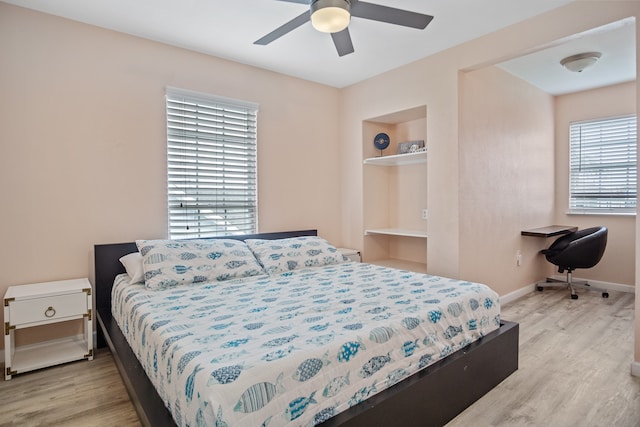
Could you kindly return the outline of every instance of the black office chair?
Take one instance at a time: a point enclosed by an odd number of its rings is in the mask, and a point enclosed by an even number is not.
[[[606,227],[592,227],[562,236],[555,241],[548,249],[541,251],[549,262],[558,266],[558,272],[563,273],[567,270],[567,277],[566,282],[548,278],[545,282],[539,282],[536,287],[538,291],[542,291],[546,287],[569,287],[572,299],[578,299],[578,295],[575,292],[575,288],[590,289],[602,292],[602,298],[608,298],[609,294],[604,290],[591,287],[586,281],[572,281],[572,274],[573,270],[593,267],[600,261],[604,253],[606,247],[608,231]]]

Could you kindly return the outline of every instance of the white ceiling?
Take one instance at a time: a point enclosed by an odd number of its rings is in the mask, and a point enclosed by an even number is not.
[[[355,50],[353,54],[339,58],[329,35],[318,32],[308,23],[266,46],[253,45],[253,42],[306,10],[307,6],[287,1],[263,0],[1,0],[8,3],[52,14],[180,47],[336,87],[344,87],[382,73],[569,3],[576,0],[370,0],[368,2],[434,15],[433,21],[423,31],[353,17],[349,27]],[[549,69],[532,67],[531,63],[511,61],[503,66],[517,75],[536,69],[535,74],[545,75]],[[548,83],[538,82],[530,74],[525,78],[537,84]],[[552,63],[557,69],[557,61],[554,56]],[[603,63],[609,53],[603,52]],[[560,56],[562,50],[553,53]],[[635,62],[632,73],[635,78]]]
[[[558,95],[636,80],[635,21],[631,18],[587,31],[556,42],[530,53],[499,64],[500,67],[553,95]],[[603,55],[594,65],[579,73],[568,71],[559,63],[564,57],[586,52],[599,52]]]

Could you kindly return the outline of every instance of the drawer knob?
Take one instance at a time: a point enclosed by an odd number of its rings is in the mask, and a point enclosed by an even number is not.
[[[55,316],[56,312],[56,311],[53,307],[49,306],[45,312],[44,314],[47,318],[51,318]]]

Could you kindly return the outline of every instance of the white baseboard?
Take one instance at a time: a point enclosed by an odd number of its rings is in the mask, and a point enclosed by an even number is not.
[[[635,293],[635,287],[628,285],[609,282],[600,281],[580,278],[574,276],[573,279],[575,281],[586,281],[594,287],[601,288],[607,290],[626,292],[631,293]],[[561,275],[557,274],[557,275],[552,276],[552,278],[563,281],[566,280],[566,275]]]
[[[536,289],[536,284],[534,283],[521,288],[506,294],[500,297],[500,301],[501,305],[506,305],[528,294]],[[588,280],[591,285],[595,287],[607,290],[624,292],[635,293],[635,287],[633,286],[615,283],[592,280]],[[566,276],[562,275],[555,275],[551,277],[558,280],[566,280]],[[573,280],[578,281],[583,281],[588,279],[583,279],[574,277]]]
[[[500,297],[500,304],[505,305],[510,303],[526,295],[535,290],[535,284],[532,284],[511,292]]]
[[[631,363],[631,375],[636,377],[640,377],[640,363],[639,361],[635,361]]]

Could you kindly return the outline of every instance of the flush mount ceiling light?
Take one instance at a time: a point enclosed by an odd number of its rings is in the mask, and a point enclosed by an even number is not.
[[[575,72],[582,72],[582,71],[596,63],[601,56],[601,52],[587,52],[570,56],[565,58],[560,61],[560,64],[570,71]]]
[[[310,6],[311,18],[312,25],[315,29],[321,32],[330,33],[334,33],[342,31],[349,25],[350,19],[350,0],[313,0]]]

